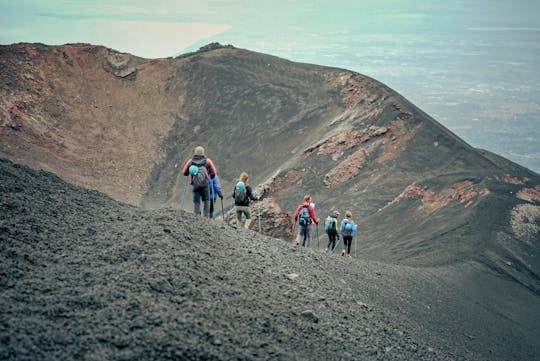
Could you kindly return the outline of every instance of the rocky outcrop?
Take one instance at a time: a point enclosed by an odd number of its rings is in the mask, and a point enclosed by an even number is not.
[[[116,77],[131,80],[135,80],[137,73],[137,68],[130,65],[131,61],[131,57],[129,54],[119,53],[109,50],[108,54],[105,56],[104,63],[104,69],[110,72],[116,76]]]

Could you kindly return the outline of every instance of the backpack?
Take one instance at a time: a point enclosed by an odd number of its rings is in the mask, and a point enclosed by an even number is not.
[[[325,220],[324,224],[324,228],[326,232],[327,232],[334,230],[335,232],[335,223],[336,221],[334,217],[328,216]]]
[[[299,225],[304,227],[308,226],[311,219],[311,218],[308,207],[303,207],[300,212],[299,214],[299,218],[298,219]]]
[[[204,162],[200,164],[198,164],[194,162],[191,163],[199,168],[197,174],[192,176],[192,179],[193,189],[196,190],[205,188],[209,186],[209,175],[208,170],[205,165],[206,163]]]
[[[343,230],[342,234],[345,236],[351,236],[352,234],[353,229],[353,225],[351,223],[347,222],[346,223]]]
[[[237,186],[236,188],[235,186],[234,196],[235,204],[238,205],[242,205],[245,203],[247,196],[247,192],[245,187],[242,189],[241,189]]]

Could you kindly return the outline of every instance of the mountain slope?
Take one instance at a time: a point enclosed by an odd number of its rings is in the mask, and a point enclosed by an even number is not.
[[[529,336],[537,334],[540,287],[540,175],[502,158],[470,146],[398,94],[377,81],[351,71],[299,63],[228,46],[212,45],[174,59],[146,60],[99,46],[80,44],[51,47],[39,44],[18,44],[0,47],[0,156],[37,168],[48,169],[67,181],[104,192],[118,200],[148,208],[172,207],[178,208],[185,180],[177,168],[190,156],[195,145],[203,145],[216,165],[226,197],[240,172],[247,171],[258,194],[265,195],[260,205],[264,233],[290,241],[292,234],[291,214],[307,192],[314,197],[319,218],[335,209],[352,211],[359,226],[359,257],[413,272],[409,282],[431,279],[424,294],[418,286],[411,320],[422,310],[418,300],[433,301],[427,313],[432,321],[419,321],[421,328],[440,336],[437,323],[445,325],[459,346],[466,345],[489,360],[495,355],[528,359],[538,343]],[[400,308],[407,297],[399,298],[393,306]],[[428,292],[439,282],[443,285],[434,293]]]
[[[408,291],[379,290],[377,284],[387,278],[398,277],[393,281],[405,284],[416,277],[414,269],[402,274],[382,265],[342,259],[292,247],[244,230],[235,231],[221,223],[205,222],[189,214],[166,210],[149,212],[118,203],[98,193],[71,186],[51,174],[33,171],[2,160],[1,165],[1,269],[2,359],[189,359],[274,358],[301,359],[335,354],[342,359],[362,357],[374,359],[383,353],[392,359],[448,359],[455,345],[436,336],[428,340],[426,332],[414,321],[398,315],[386,304],[379,304],[385,295],[408,297]],[[334,274],[343,280],[335,284],[326,272]],[[340,267],[350,267],[351,271],[343,275]],[[298,273],[298,279],[287,279],[291,273]]]
[[[497,317],[495,311],[511,317],[514,310],[486,310],[473,294],[479,290],[464,291],[462,281],[471,270],[413,268],[347,258],[293,246],[243,229],[236,230],[221,223],[199,219],[190,214],[166,209],[148,211],[118,203],[99,193],[67,184],[51,174],[0,160],[0,239],[1,355],[4,360],[77,359],[260,359],[328,359],[449,360],[506,360],[533,359],[537,356],[538,308],[528,315],[528,324]],[[497,279],[485,275],[483,281],[492,282]]]

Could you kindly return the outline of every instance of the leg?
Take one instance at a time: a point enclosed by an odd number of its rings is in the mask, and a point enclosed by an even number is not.
[[[209,189],[210,188],[206,187],[202,190],[202,199],[204,204],[203,209],[204,215],[205,217],[209,217]]]
[[[236,206],[237,225],[239,227],[241,224],[242,215],[243,213],[239,207],[241,206]]]
[[[199,192],[199,190],[195,190],[194,188],[193,193],[194,210],[194,214],[198,216],[202,215],[201,214],[200,204],[201,200],[201,195]]]
[[[245,228],[249,228],[249,226],[251,222],[252,221],[249,207],[246,207],[245,211],[244,209],[244,213],[246,217]]]
[[[209,202],[209,218],[213,218],[214,210],[214,205],[215,201],[214,199],[210,199]]]

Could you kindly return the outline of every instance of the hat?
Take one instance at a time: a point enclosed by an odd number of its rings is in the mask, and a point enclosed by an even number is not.
[[[194,155],[204,155],[205,150],[204,149],[202,146],[199,146],[195,147],[194,151]]]
[[[341,213],[337,210],[334,210],[333,214],[337,216],[341,215],[339,214]]]

